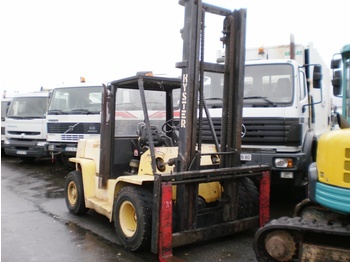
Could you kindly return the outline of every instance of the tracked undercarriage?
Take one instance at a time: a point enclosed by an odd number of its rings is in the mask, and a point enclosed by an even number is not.
[[[350,216],[339,214],[317,205],[305,205],[297,213],[298,216],[292,218],[284,217],[271,221],[264,227],[257,231],[253,247],[258,261],[346,261],[350,261]]]

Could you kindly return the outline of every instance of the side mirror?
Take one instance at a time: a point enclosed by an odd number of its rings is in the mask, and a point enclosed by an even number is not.
[[[341,59],[334,59],[332,60],[331,61],[331,69],[336,69],[340,68],[341,63]]]
[[[322,73],[322,69],[321,65],[316,65],[314,66],[313,75],[313,88],[319,88],[317,89],[321,88]]]
[[[335,70],[333,74],[332,84],[333,86],[333,95],[336,96],[340,96],[341,94],[341,88],[342,78],[342,74],[341,70]]]

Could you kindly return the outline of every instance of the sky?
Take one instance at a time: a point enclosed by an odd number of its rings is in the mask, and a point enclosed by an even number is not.
[[[15,92],[38,91],[42,88],[50,89],[63,83],[77,83],[83,76],[89,82],[102,83],[134,75],[139,71],[151,70],[156,74],[179,76],[181,71],[175,68],[175,63],[182,61],[182,42],[180,31],[184,24],[184,8],[178,4],[178,0],[129,0],[125,1],[107,0],[0,0],[0,87],[1,95],[5,89],[8,95]],[[328,65],[333,54],[339,52],[342,46],[350,42],[348,7],[345,0],[310,1],[300,0],[287,1],[281,0],[209,0],[202,1],[232,10],[243,8],[247,10],[246,48],[288,44],[292,33],[297,44],[308,45],[312,43]],[[223,48],[220,41],[222,26],[222,17],[208,16],[206,22],[206,37],[207,41],[205,55],[206,61],[215,61],[217,50]]]

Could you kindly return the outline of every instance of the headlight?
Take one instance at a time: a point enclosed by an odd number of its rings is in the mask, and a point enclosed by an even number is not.
[[[44,141],[40,141],[42,142],[37,142],[37,146],[41,146],[42,147],[46,145],[46,142]]]
[[[275,157],[274,162],[275,167],[290,168],[292,168],[294,166],[293,159],[289,158],[276,158]]]
[[[54,151],[55,147],[55,145],[49,145],[48,148],[49,151]]]

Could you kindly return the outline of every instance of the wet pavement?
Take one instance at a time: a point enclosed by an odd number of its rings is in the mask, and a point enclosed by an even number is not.
[[[68,212],[64,199],[64,188],[65,178],[69,171],[58,163],[52,163],[49,159],[36,161],[32,163],[25,163],[16,158],[8,157],[1,157],[1,213],[2,227],[1,231],[2,237],[1,255],[2,261],[137,261],[158,261],[157,256],[149,252],[130,252],[119,246],[116,241],[113,224],[106,218],[90,210],[86,216],[75,216]],[[256,261],[252,246],[256,228],[231,236],[174,249],[173,254],[179,258],[188,261]],[[286,198],[280,203],[273,204],[271,209],[272,217],[279,217],[285,215],[291,215],[294,204]]]
[[[4,199],[2,202],[2,243],[1,261],[5,261],[19,262],[26,261],[96,261],[100,260],[109,261],[131,261],[128,259],[117,259],[112,246],[107,242],[100,239],[92,234],[76,227],[70,227],[70,224],[64,223],[56,218],[41,211],[32,201],[19,197],[6,188],[2,188],[2,195]],[[106,253],[105,250],[111,250]]]

